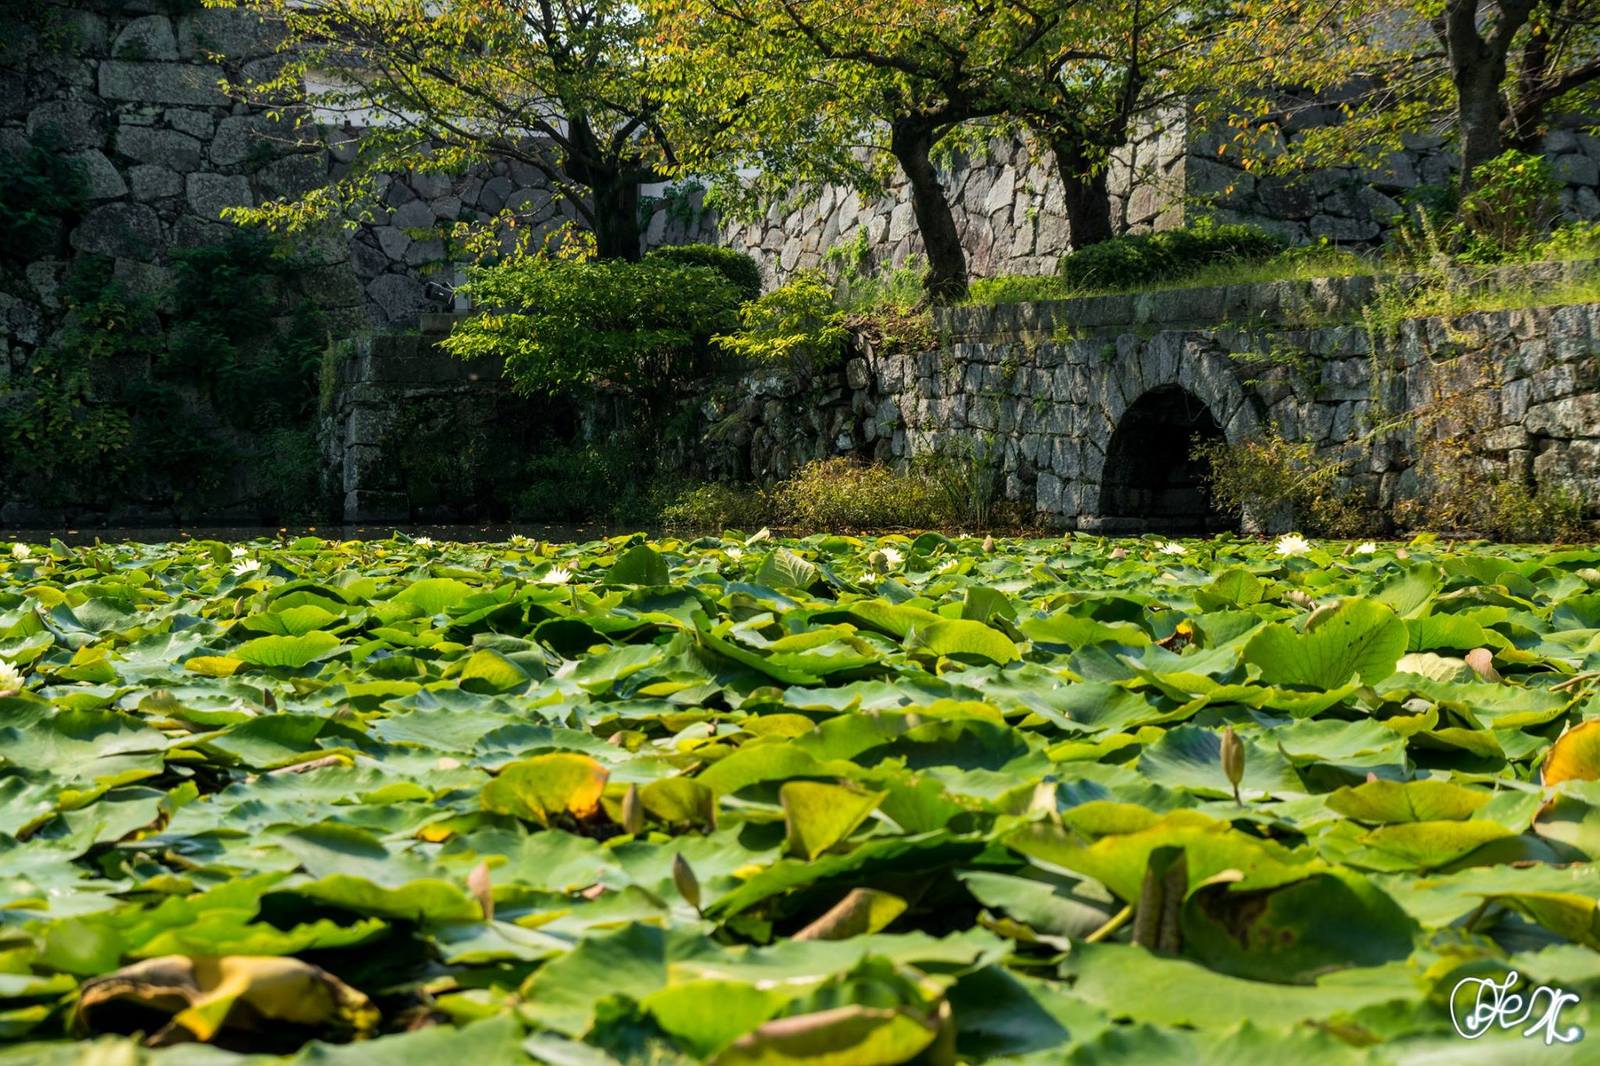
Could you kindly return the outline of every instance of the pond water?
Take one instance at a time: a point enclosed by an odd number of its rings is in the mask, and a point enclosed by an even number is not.
[[[191,526],[159,528],[93,527],[45,529],[0,529],[0,541],[38,543],[59,539],[69,545],[125,541],[148,543],[189,540],[245,541],[266,538],[290,539],[310,535],[332,540],[383,540],[399,532],[411,537],[427,536],[439,541],[501,542],[516,534],[539,540],[559,542],[582,542],[635,530],[597,524],[490,523],[486,524],[379,524],[353,525],[331,524],[272,526]]]

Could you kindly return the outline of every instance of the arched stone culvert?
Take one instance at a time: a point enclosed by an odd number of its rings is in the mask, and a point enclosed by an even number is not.
[[[1237,520],[1219,512],[1211,502],[1206,461],[1195,454],[1198,445],[1224,440],[1222,428],[1206,404],[1180,385],[1161,385],[1141,395],[1124,413],[1107,446],[1097,501],[1102,528],[1107,531],[1158,532],[1173,535],[1203,535],[1237,528]]]

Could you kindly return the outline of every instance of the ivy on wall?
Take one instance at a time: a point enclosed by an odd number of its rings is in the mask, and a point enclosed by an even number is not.
[[[87,206],[82,163],[66,155],[58,134],[51,128],[36,133],[21,152],[0,152],[0,235],[0,263],[21,263],[56,250],[66,225],[77,218]]]
[[[219,244],[174,252],[172,284],[156,292],[136,292],[114,275],[112,261],[87,255],[74,260],[62,287],[63,324],[0,392],[0,479],[11,497],[62,508],[91,507],[110,499],[144,501],[185,514],[221,497],[230,483],[254,487],[251,502],[262,518],[305,517],[320,510],[315,434],[320,364],[326,330],[320,313],[310,301],[292,294],[299,265],[276,241],[250,231],[238,231]]]

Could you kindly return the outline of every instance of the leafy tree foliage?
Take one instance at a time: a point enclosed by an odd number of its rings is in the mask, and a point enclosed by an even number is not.
[[[818,0],[651,0],[669,62],[663,68],[672,102],[694,116],[691,127],[703,133],[684,148],[681,165],[720,178],[725,203],[729,185],[743,184],[747,197],[756,200],[787,188],[841,182],[868,194],[881,191],[893,162],[908,182],[913,212],[930,262],[926,291],[935,302],[962,298],[967,288],[967,267],[954,216],[933,159],[971,124],[1008,114],[1008,91],[1019,70],[1044,62],[1036,57],[1056,45],[1075,3],[1041,6],[1013,2],[920,4],[901,0],[873,0],[844,7]]]
[[[1192,57],[1207,51],[1214,36],[1228,25],[1229,4],[1222,0],[1121,0],[1111,3],[1067,3],[1058,5],[1059,18],[1048,46],[1019,55],[1020,63],[996,86],[1006,112],[1029,129],[1053,157],[1063,189],[1073,248],[1082,248],[1109,239],[1115,233],[1107,179],[1112,153],[1129,142],[1138,121],[1182,104],[1192,87],[1186,75],[1192,68]]]
[[[651,257],[639,263],[569,259],[529,254],[475,270],[467,285],[476,304],[485,309],[458,325],[443,345],[460,358],[490,357],[503,361],[514,385],[522,391],[573,394],[600,389],[619,390],[645,398],[706,368],[710,336],[735,327],[740,296],[737,286],[715,268]]]
[[[1209,90],[1203,99],[1214,115],[1256,116],[1285,111],[1282,89],[1303,89],[1306,106],[1322,106],[1324,94],[1338,94],[1344,122],[1306,131],[1287,152],[1270,128],[1248,129],[1250,118],[1236,117],[1242,147],[1258,158],[1276,157],[1278,167],[1348,160],[1351,156],[1398,148],[1407,133],[1444,133],[1456,139],[1462,156],[1461,191],[1471,191],[1478,168],[1510,147],[1531,148],[1557,115],[1590,113],[1600,100],[1600,3],[1595,0],[1236,0],[1230,30],[1196,60],[1193,85]]]
[[[306,98],[316,117],[366,127],[353,144],[355,161],[346,177],[293,203],[270,206],[258,214],[293,225],[364,200],[377,174],[418,169],[444,171],[498,158],[528,165],[544,176],[591,232],[601,257],[636,259],[640,253],[638,185],[658,178],[660,169],[674,158],[660,103],[648,77],[651,22],[636,4],[616,0],[243,0],[282,32],[281,62],[269,76],[238,86],[251,96],[288,105]],[[526,222],[509,209],[499,220],[512,229]],[[310,114],[297,112],[302,130]],[[232,6],[232,0],[207,0],[220,6]]]

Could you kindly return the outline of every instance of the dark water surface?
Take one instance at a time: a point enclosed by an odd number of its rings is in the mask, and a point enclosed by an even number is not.
[[[260,539],[291,539],[303,536],[315,536],[331,540],[383,540],[399,532],[411,537],[427,536],[437,541],[502,542],[517,534],[539,540],[558,542],[582,542],[636,530],[595,524],[582,525],[523,523],[444,525],[378,523],[361,525],[326,524],[277,527],[251,526],[218,527],[200,526],[157,528],[115,528],[0,529],[0,541],[40,544],[57,538],[69,545],[117,542],[159,543],[186,540],[246,541]]]

